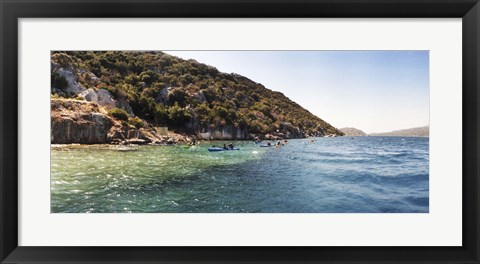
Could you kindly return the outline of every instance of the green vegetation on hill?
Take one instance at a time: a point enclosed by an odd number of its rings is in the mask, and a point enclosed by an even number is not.
[[[250,133],[256,135],[287,133],[294,137],[313,135],[333,134],[342,135],[343,133],[280,93],[266,88],[262,85],[235,73],[230,74],[219,72],[216,68],[191,60],[184,60],[159,51],[143,52],[83,51],[52,51],[52,62],[64,68],[75,69],[77,81],[83,88],[96,90],[103,89],[109,92],[114,100],[125,103],[119,107],[128,112],[125,104],[129,106],[134,115],[152,124],[168,126],[173,129],[187,127],[197,131],[228,126],[245,129]],[[52,70],[52,87],[58,88],[53,93],[66,97],[76,97],[76,94],[65,92],[66,80]],[[128,120],[123,111],[115,108],[109,111],[114,118]],[[131,122],[139,126],[141,122],[136,120]]]

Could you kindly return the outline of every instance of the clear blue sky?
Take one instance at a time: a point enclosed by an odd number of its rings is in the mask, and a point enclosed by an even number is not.
[[[311,112],[336,127],[355,127],[368,133],[379,132],[429,125],[429,51],[165,51],[166,53],[186,59],[194,59],[199,62],[214,66],[220,71],[230,73],[235,72],[263,85],[272,90],[279,91]]]

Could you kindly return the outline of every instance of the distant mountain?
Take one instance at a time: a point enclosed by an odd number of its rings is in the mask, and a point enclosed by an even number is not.
[[[429,126],[424,126],[422,127],[418,127],[406,129],[391,131],[392,132],[378,133],[372,133],[368,135],[372,136],[393,136],[414,137],[429,137]]]
[[[341,130],[345,135],[346,136],[367,136],[367,134],[361,130],[351,127],[347,127],[343,128],[340,128],[340,132]]]

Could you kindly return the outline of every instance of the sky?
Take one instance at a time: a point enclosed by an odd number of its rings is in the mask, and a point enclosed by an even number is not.
[[[240,74],[275,91],[279,91],[311,112],[337,128],[352,127],[362,130],[367,133],[382,132],[429,125],[429,51],[163,51],[169,54],[185,59],[192,59],[215,67],[222,72]]]

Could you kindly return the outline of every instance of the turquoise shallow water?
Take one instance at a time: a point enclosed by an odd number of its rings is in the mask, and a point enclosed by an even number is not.
[[[317,138],[314,144],[310,144],[308,139],[291,140],[282,148],[262,148],[251,142],[233,142],[240,151],[208,152],[207,148],[213,145],[223,145],[224,142],[207,142],[193,148],[181,146],[134,146],[76,145],[52,146],[51,159],[51,212],[56,213],[108,213],[127,212],[150,213],[188,213],[195,212],[238,213],[251,212],[274,213],[397,213],[429,212],[429,138],[371,137],[340,137],[335,138]]]

